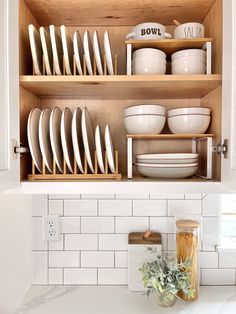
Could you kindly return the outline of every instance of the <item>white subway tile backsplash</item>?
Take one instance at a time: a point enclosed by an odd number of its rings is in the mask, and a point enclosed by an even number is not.
[[[43,252],[35,251],[33,252],[32,253],[32,284],[47,284],[48,282],[48,252]]]
[[[99,200],[99,216],[131,216],[132,214],[132,200]]]
[[[81,217],[81,232],[84,233],[114,233],[114,217]]]
[[[236,252],[220,252],[219,255],[219,267],[222,268],[236,268]]]
[[[97,200],[65,200],[64,203],[64,215],[67,216],[97,216]]]
[[[99,250],[127,250],[128,248],[128,234],[99,234]]]
[[[47,250],[47,248],[48,246],[46,241],[44,241],[44,235],[43,222],[43,218],[41,217],[33,217],[32,220],[32,250],[38,250],[42,251],[43,250]]]
[[[107,267],[114,267],[114,252],[106,251],[84,251],[82,252],[81,253],[81,267],[87,268],[94,267],[98,267],[102,268]]]
[[[107,269],[103,268],[105,269],[98,269],[98,284],[105,285],[127,285],[128,281],[128,272],[127,268],[118,268],[114,269],[110,268],[111,269]]]
[[[162,249],[163,250],[167,250],[168,248],[167,238],[167,234],[161,234]]]
[[[168,216],[172,216],[191,215],[200,215],[202,210],[201,205],[201,200],[168,200]]]
[[[235,269],[202,269],[202,285],[235,285]]]
[[[48,214],[48,200],[47,195],[32,195],[32,199],[31,197],[32,203],[32,216],[43,216]]]
[[[165,200],[134,200],[133,203],[133,215],[136,216],[166,216],[167,212],[167,201]]]
[[[85,268],[81,269],[77,268],[66,268],[68,269],[64,269],[64,284],[69,285],[74,285],[72,284],[79,285],[96,285],[97,283],[97,269],[93,269],[91,268],[87,269]]]
[[[115,227],[116,233],[128,233],[133,232],[144,231],[149,228],[149,221],[148,217],[116,217],[115,222]]]
[[[202,222],[202,240],[203,242],[202,247],[203,251],[215,251],[216,244],[217,246],[218,244],[218,236],[219,238],[218,231],[218,217],[215,218],[211,217],[203,217]]]
[[[219,267],[218,262],[218,253],[216,252],[199,252],[199,264],[200,268],[217,268]]]
[[[115,267],[118,268],[127,268],[128,266],[128,252],[126,251],[116,251],[115,254]]]
[[[81,195],[79,194],[50,194],[49,197],[49,199],[61,200],[70,199],[80,199],[81,197]]]
[[[115,198],[115,194],[81,194],[81,198],[84,199],[113,199]]]
[[[116,194],[116,198],[119,199],[149,199],[149,194]]]
[[[168,237],[168,249],[169,251],[176,250],[176,235],[174,234],[169,234],[167,235]]]
[[[62,251],[63,249],[64,236],[65,235],[61,234],[61,239],[58,241],[54,241],[48,242],[49,247],[49,251],[52,251],[57,250]]]
[[[49,268],[48,274],[49,278],[49,282],[48,283],[52,285],[59,285],[63,284],[63,269],[61,268]]]
[[[80,267],[80,252],[76,251],[53,251],[49,252],[49,267]]]
[[[98,250],[98,235],[96,234],[66,234],[65,237],[65,250]]]
[[[62,217],[61,220],[61,233],[79,233],[80,231],[80,217]]]
[[[216,194],[209,194],[205,196],[203,200],[203,216],[218,216],[218,215],[220,211],[220,196]]]
[[[178,199],[184,199],[184,194],[165,194],[151,193],[150,195],[150,199],[160,199],[164,200],[175,199],[173,200]]]
[[[201,194],[185,194],[185,199],[188,200],[195,200],[193,199],[197,200],[201,200],[203,197],[203,195]]]
[[[150,229],[153,231],[163,233],[174,233],[174,218],[172,217],[151,217],[150,220]]]
[[[63,216],[63,200],[49,200],[48,205],[49,203],[49,215],[56,215]]]

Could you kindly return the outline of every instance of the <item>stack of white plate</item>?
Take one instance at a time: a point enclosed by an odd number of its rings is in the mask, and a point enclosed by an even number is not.
[[[193,176],[196,172],[198,168],[198,154],[188,153],[178,153],[174,154],[173,153],[169,154],[151,154],[135,155],[135,163],[140,174],[147,177],[160,178],[185,178]]]
[[[205,74],[206,70],[206,53],[204,50],[200,49],[185,49],[187,50],[182,50],[175,53],[171,55],[172,62],[171,64],[172,74]]]
[[[137,105],[129,107],[124,110],[124,122],[126,130],[128,134],[147,134],[154,133],[159,134],[162,130],[164,126],[166,119],[165,112],[165,107],[158,105],[150,105]]]

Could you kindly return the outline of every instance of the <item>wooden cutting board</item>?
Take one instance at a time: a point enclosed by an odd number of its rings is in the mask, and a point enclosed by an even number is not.
[[[128,286],[129,290],[134,291],[145,291],[142,281],[142,275],[139,270],[143,263],[151,261],[155,259],[155,255],[147,251],[147,248],[150,247],[157,250],[157,251],[161,256],[162,254],[161,234],[156,232],[150,232],[149,230],[144,233],[142,232],[134,232],[129,234],[128,243]]]

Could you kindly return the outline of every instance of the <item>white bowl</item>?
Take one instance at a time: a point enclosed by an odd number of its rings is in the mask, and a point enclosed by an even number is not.
[[[181,108],[169,109],[167,112],[168,117],[179,115],[188,115],[195,114],[206,115],[210,115],[211,111],[209,108],[201,107],[190,107],[188,108]]]
[[[149,154],[137,155],[136,154],[135,159],[138,163],[149,164],[184,164],[197,163],[198,161],[198,154],[188,153],[180,153],[172,154],[174,153],[170,153],[168,154]]]
[[[158,178],[185,178],[193,176],[196,172],[198,168],[198,163],[189,164],[187,165],[182,164],[177,165],[180,166],[168,164],[170,165],[157,165],[137,163],[136,165],[137,167],[138,172],[142,175],[147,177]]]
[[[164,59],[159,57],[149,56],[151,57],[134,57],[132,60],[133,63],[141,63],[146,62],[150,64],[151,63],[157,64],[161,64],[166,65],[167,63],[168,62]]]
[[[145,60],[140,61],[136,62],[137,61],[133,60],[132,65],[132,73],[135,75],[164,75],[166,72],[166,65],[159,62],[158,61],[158,60],[147,59]]]
[[[189,22],[191,23],[185,23],[180,25],[175,28],[174,33],[174,38],[177,39],[197,38],[204,38],[205,36],[205,32],[204,25],[199,23],[193,22]]]
[[[159,134],[162,130],[165,124],[166,118],[166,117],[159,115],[134,115],[132,116],[124,117],[124,122],[126,130],[128,134],[137,134],[152,133]]]
[[[158,49],[152,48],[140,48],[142,49],[137,49],[137,50],[133,52],[133,58],[138,57],[153,57],[151,56],[155,57],[159,57],[163,59],[166,59],[166,54],[162,51]]]
[[[172,67],[174,65],[182,64],[197,63],[201,63],[206,64],[206,60],[205,57],[199,56],[191,56],[189,57],[181,57],[173,60],[171,63]]]
[[[166,112],[165,107],[160,105],[154,105],[156,104],[151,105],[147,104],[148,105],[135,105],[124,109],[124,116],[136,115],[149,114],[153,114],[165,116]]]
[[[188,133],[192,134],[196,133],[197,134],[204,134],[207,130],[209,126],[211,118],[209,115],[200,115],[194,114],[196,115],[180,115],[176,116],[168,117],[168,125],[171,132],[177,134],[188,134]]]
[[[181,74],[185,75],[198,74],[205,74],[206,70],[206,65],[202,63],[192,63],[190,64],[180,64],[172,66],[171,72],[173,73],[171,74]]]
[[[206,57],[206,53],[205,50],[199,49],[184,49],[186,50],[181,50],[172,54],[171,57],[172,61],[178,58],[194,56],[202,56],[200,57],[204,58]]]

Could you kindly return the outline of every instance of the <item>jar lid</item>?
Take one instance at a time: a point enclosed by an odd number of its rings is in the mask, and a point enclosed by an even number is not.
[[[185,228],[198,228],[199,226],[199,222],[194,220],[177,220],[176,222],[176,226],[182,228],[180,227]]]

